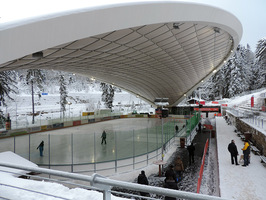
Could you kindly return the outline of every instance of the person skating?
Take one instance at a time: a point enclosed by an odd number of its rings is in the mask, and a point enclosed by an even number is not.
[[[105,130],[104,130],[101,137],[102,139],[101,144],[103,144],[105,142],[106,145],[106,134]]]
[[[232,164],[236,163],[234,164],[239,165],[237,161],[238,152],[237,147],[235,144],[235,141],[233,140],[231,140],[231,142],[228,146],[228,151],[230,152],[231,156],[231,162]]]
[[[42,141],[37,148],[38,149],[39,149],[40,154],[41,158],[43,155],[44,145],[44,141]]]
[[[191,163],[194,163],[194,157],[195,145],[194,147],[193,143],[192,141],[191,146],[190,144],[187,148],[189,155],[189,165],[191,165]]]
[[[145,171],[142,170],[137,179],[137,183],[139,184],[148,185],[149,183],[147,178],[145,174]],[[149,196],[149,193],[144,192],[140,192],[140,195],[143,196]]]

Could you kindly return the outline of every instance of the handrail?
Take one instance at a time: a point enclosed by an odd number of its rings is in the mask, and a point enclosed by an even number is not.
[[[200,191],[201,184],[203,172],[204,168],[205,158],[209,144],[209,140],[208,138],[205,144],[204,152],[202,160],[202,163],[200,169],[198,180],[197,189],[197,193],[201,192]]]
[[[188,192],[169,189],[151,186],[142,185],[134,183],[126,182],[115,180],[109,179],[98,174],[93,174],[92,176],[88,176],[84,175],[71,173],[55,170],[47,169],[36,167],[32,167],[24,166],[13,164],[0,162],[0,166],[18,169],[34,172],[42,173],[52,175],[68,178],[85,181],[90,182],[92,186],[96,187],[103,191],[103,200],[111,200],[111,186],[121,187],[126,189],[145,192],[174,197],[192,200],[226,200],[226,199],[214,196],[205,195],[203,194],[199,194]]]

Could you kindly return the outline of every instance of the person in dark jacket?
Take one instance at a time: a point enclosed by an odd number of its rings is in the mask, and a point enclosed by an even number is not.
[[[172,178],[174,177],[169,176],[171,177],[166,177],[164,182],[164,186],[165,188],[178,190],[178,187],[176,181]],[[165,200],[176,200],[176,198],[174,197],[165,196]]]
[[[165,175],[166,179],[171,179],[172,177],[173,181],[174,179],[177,184],[177,181],[176,174],[174,170],[174,166],[173,165],[169,165],[169,166],[166,172],[165,171]]]
[[[43,155],[44,145],[44,141],[42,141],[37,148],[38,149],[39,149],[40,154],[41,158]]]
[[[195,145],[194,147],[193,143],[192,141],[191,146],[190,144],[187,148],[189,155],[189,165],[191,165],[191,163],[194,163],[194,157]]]
[[[176,124],[175,129],[176,133],[178,133],[179,128]]]
[[[139,174],[137,181],[138,184],[148,185],[149,183],[147,178],[145,174],[145,170],[144,172],[142,169],[141,174]],[[149,193],[144,192],[140,192],[140,195],[143,196],[149,196]]]
[[[230,152],[231,156],[231,162],[233,165],[235,160],[235,164],[238,165],[239,165],[237,161],[238,152],[237,147],[235,144],[235,141],[233,140],[231,140],[231,142],[228,146],[228,151]]]
[[[105,130],[104,130],[101,137],[102,139],[101,144],[103,144],[105,142],[106,145],[106,134]]]

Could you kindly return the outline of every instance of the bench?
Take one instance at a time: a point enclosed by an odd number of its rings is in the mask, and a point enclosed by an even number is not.
[[[242,141],[245,141],[245,137],[242,133],[240,136],[240,137]]]
[[[253,151],[256,155],[260,155],[260,150],[255,146],[250,145],[251,149],[251,151]]]
[[[266,157],[263,155],[260,156],[261,162],[262,163],[264,163],[265,165],[266,161]]]

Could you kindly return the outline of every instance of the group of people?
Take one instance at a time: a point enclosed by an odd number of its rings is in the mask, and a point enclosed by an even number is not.
[[[182,175],[183,170],[184,172],[184,168],[183,163],[180,156],[178,156],[175,162],[175,165],[169,165],[169,166],[165,173],[164,187],[170,189],[178,190],[178,188],[177,184],[180,179],[181,181]],[[138,184],[148,185],[149,183],[147,178],[145,174],[145,171],[141,171],[141,175],[140,173],[137,179]],[[177,198],[165,196],[165,200],[174,200]],[[149,196],[149,193],[144,192],[140,192],[140,195],[143,196]]]
[[[231,142],[228,146],[228,151],[230,152],[231,156],[231,163],[234,164],[239,165],[238,162],[237,156],[239,155],[237,148],[236,144],[235,146],[235,141],[233,140],[231,140]],[[241,166],[245,167],[249,165],[250,163],[250,146],[248,140],[245,140],[244,145],[244,147],[242,148],[243,154],[243,156],[244,164]]]

